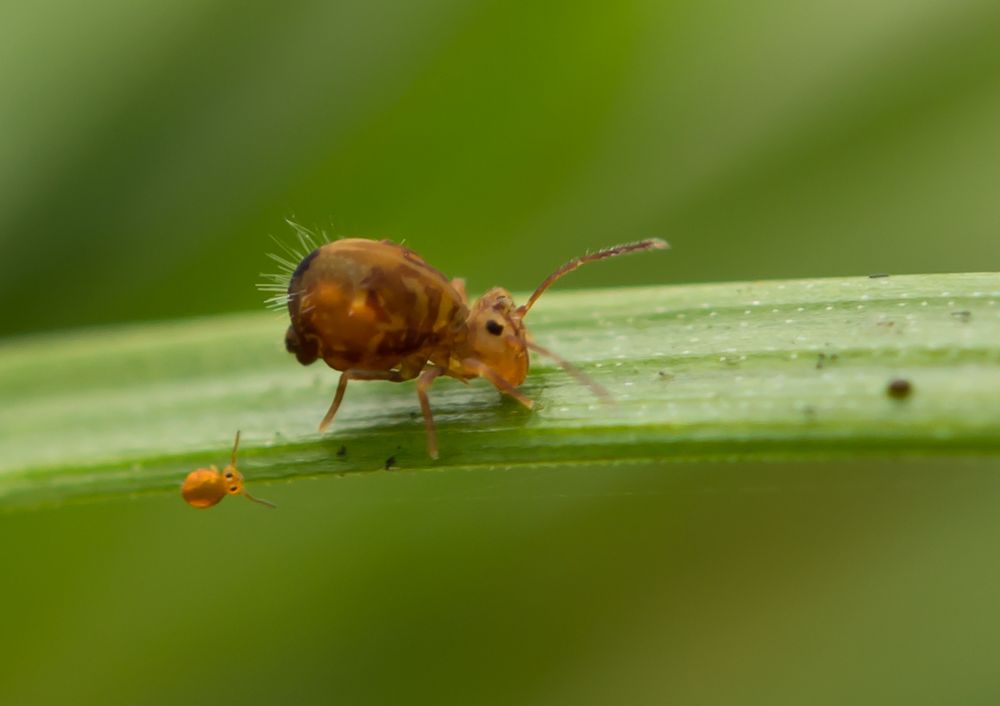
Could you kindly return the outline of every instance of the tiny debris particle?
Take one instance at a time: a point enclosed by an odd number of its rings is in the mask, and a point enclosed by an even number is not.
[[[890,276],[890,274],[888,273],[875,273],[867,275],[869,276],[867,277],[871,279],[880,278],[886,278]]]
[[[886,391],[889,397],[899,400],[905,399],[911,395],[913,386],[911,382],[904,378],[895,378],[888,383]]]
[[[347,451],[346,447],[345,445],[341,445],[337,451],[336,454],[338,457],[342,457],[346,455]]]
[[[394,454],[386,459],[384,466],[384,470],[389,470],[396,467],[396,458]]]

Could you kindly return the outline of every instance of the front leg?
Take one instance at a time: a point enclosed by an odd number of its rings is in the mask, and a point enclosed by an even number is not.
[[[515,386],[481,361],[470,358],[466,358],[461,361],[462,368],[476,375],[485,378],[495,386],[499,391],[512,397],[528,409],[533,409],[533,401],[517,390]]]
[[[334,399],[326,415],[319,425],[319,431],[323,432],[332,422],[345,394],[347,384],[349,380],[385,380],[395,382],[401,382],[407,379],[396,370],[380,370],[348,369],[342,372]]]

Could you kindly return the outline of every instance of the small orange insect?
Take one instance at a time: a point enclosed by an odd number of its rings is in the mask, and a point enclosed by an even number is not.
[[[241,432],[236,432],[230,463],[221,473],[214,464],[208,468],[196,469],[187,475],[181,489],[182,496],[189,505],[201,509],[212,507],[218,503],[227,495],[243,495],[248,499],[274,509],[275,505],[267,501],[253,497],[245,490],[243,474],[236,468],[236,458]]]
[[[534,403],[516,389],[526,378],[529,365],[528,349],[548,356],[603,397],[608,393],[569,363],[531,340],[523,320],[545,289],[562,276],[588,262],[630,253],[668,248],[666,241],[654,239],[619,245],[573,259],[549,275],[522,306],[516,306],[509,291],[493,287],[469,307],[463,279],[449,279],[408,248],[390,241],[348,238],[316,246],[309,231],[292,222],[307,253],[298,263],[277,255],[271,256],[285,271],[260,288],[276,293],[270,303],[287,307],[291,321],[285,337],[286,348],[305,366],[321,358],[333,369],[342,371],[335,397],[318,430],[324,431],[334,419],[350,380],[383,380],[399,382],[417,378],[417,392],[425,423],[429,456],[438,458],[438,445],[427,392],[435,378],[445,375],[464,381],[480,376],[530,409]]]

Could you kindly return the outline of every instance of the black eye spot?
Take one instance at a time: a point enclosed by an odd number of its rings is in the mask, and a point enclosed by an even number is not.
[[[486,328],[489,333],[493,335],[501,335],[505,327],[496,321],[491,319],[486,322]]]
[[[225,474],[225,478],[227,479],[231,479],[233,478],[233,474],[230,472]]]
[[[229,491],[234,493],[237,492],[238,488],[237,486],[231,486]]]

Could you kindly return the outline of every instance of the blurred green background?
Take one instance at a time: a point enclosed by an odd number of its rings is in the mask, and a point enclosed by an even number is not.
[[[530,288],[557,263],[589,247],[659,234],[675,244],[670,257],[612,263],[577,274],[565,286],[661,281],[675,282],[843,274],[997,269],[1000,256],[1000,7],[993,1],[885,0],[871,2],[714,2],[528,3],[375,0],[363,3],[296,2],[258,6],[208,0],[150,4],[105,0],[83,5],[52,1],[8,4],[1,9],[0,84],[0,293],[4,294],[3,333],[254,308],[261,300],[252,287],[274,236],[287,237],[286,216],[335,233],[402,238],[445,272],[470,277],[470,288]]]
[[[0,4],[0,327],[0,336],[260,308],[271,235],[289,240],[288,217],[334,234],[400,238],[448,274],[466,276],[473,292],[498,284],[522,291],[584,249],[657,234],[675,246],[667,256],[605,263],[573,275],[562,287],[830,275],[1000,269],[1000,5],[993,0],[843,2],[458,2],[450,0],[251,4],[217,0],[42,2]],[[275,514],[233,500],[202,515],[165,496],[0,517],[5,615],[0,644],[0,704],[100,703],[664,703],[996,703],[1000,696],[996,547],[999,537],[997,459],[795,464],[671,464],[541,472],[376,474],[255,489],[282,506]]]

